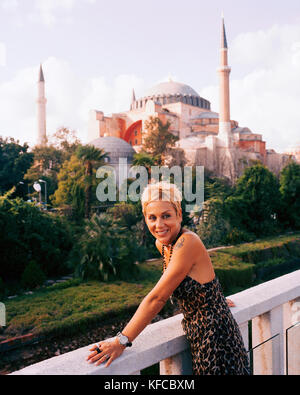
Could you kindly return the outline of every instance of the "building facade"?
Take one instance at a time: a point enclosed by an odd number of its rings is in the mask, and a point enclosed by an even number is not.
[[[249,128],[239,126],[238,122],[230,118],[230,83],[229,78],[231,69],[228,64],[228,48],[224,20],[222,18],[221,33],[219,80],[219,89],[220,110],[219,114],[211,110],[211,103],[200,95],[188,85],[170,80],[159,84],[150,89],[143,97],[137,98],[133,90],[131,105],[128,111],[105,116],[103,112],[91,109],[88,128],[88,140],[92,141],[100,137],[112,136],[124,140],[138,152],[141,148],[146,133],[145,122],[151,117],[157,117],[163,122],[170,122],[170,131],[179,138],[176,147],[172,151],[172,155],[175,159],[183,153],[187,165],[203,165],[217,176],[226,177],[233,181],[242,174],[244,168],[259,160],[277,175],[292,157],[288,154],[280,154],[266,148],[266,144],[261,134],[252,132]]]

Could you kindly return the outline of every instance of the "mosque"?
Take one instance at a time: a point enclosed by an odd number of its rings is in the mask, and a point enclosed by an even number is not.
[[[261,134],[252,132],[249,128],[239,126],[238,122],[230,118],[230,75],[231,69],[228,64],[228,48],[226,36],[224,19],[222,19],[221,32],[220,65],[218,69],[219,79],[219,113],[212,111],[210,102],[201,96],[191,87],[183,83],[170,80],[159,84],[151,88],[141,97],[136,97],[133,89],[130,110],[106,116],[101,110],[91,110],[89,115],[88,132],[88,143],[102,149],[110,154],[111,165],[117,165],[118,158],[127,158],[128,164],[132,163],[134,153],[140,151],[146,134],[145,122],[151,117],[158,117],[163,123],[170,121],[170,131],[180,138],[172,150],[172,159],[179,162],[183,157],[185,165],[193,165],[204,166],[217,176],[229,178],[232,182],[243,173],[245,167],[259,160],[277,175],[292,157],[295,159],[295,151],[284,154],[277,153],[272,149],[266,149],[266,144]],[[46,140],[46,131],[45,112],[46,100],[44,94],[44,77],[41,67],[39,82],[38,117],[38,144],[44,144]]]

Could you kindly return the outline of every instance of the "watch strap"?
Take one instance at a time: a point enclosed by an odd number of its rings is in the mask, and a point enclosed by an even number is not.
[[[127,340],[128,341],[124,344],[121,345],[124,345],[126,347],[131,347],[132,345],[132,344],[129,340],[127,336],[123,335],[120,331],[119,333],[118,331],[117,336],[119,338],[122,336],[126,338]]]

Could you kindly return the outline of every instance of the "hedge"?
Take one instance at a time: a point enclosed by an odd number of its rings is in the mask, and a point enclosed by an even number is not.
[[[210,254],[216,274],[219,278],[225,294],[236,292],[242,289],[245,289],[265,281],[278,277],[296,270],[300,269],[300,238],[297,233],[296,235],[286,236],[274,238],[270,238],[252,243],[248,243],[238,246],[211,252]]]

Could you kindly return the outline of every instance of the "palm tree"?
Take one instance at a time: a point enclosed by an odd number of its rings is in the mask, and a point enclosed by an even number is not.
[[[146,168],[148,175],[148,184],[151,180],[151,167],[157,165],[157,158],[143,151],[139,152],[134,155],[133,164],[135,166],[142,166]]]
[[[76,155],[83,163],[85,167],[85,179],[86,183],[85,194],[85,218],[89,218],[90,214],[91,204],[91,196],[92,184],[93,168],[96,163],[99,166],[105,164],[105,159],[109,156],[102,150],[90,145],[83,145],[85,146],[80,145],[76,151]]]

